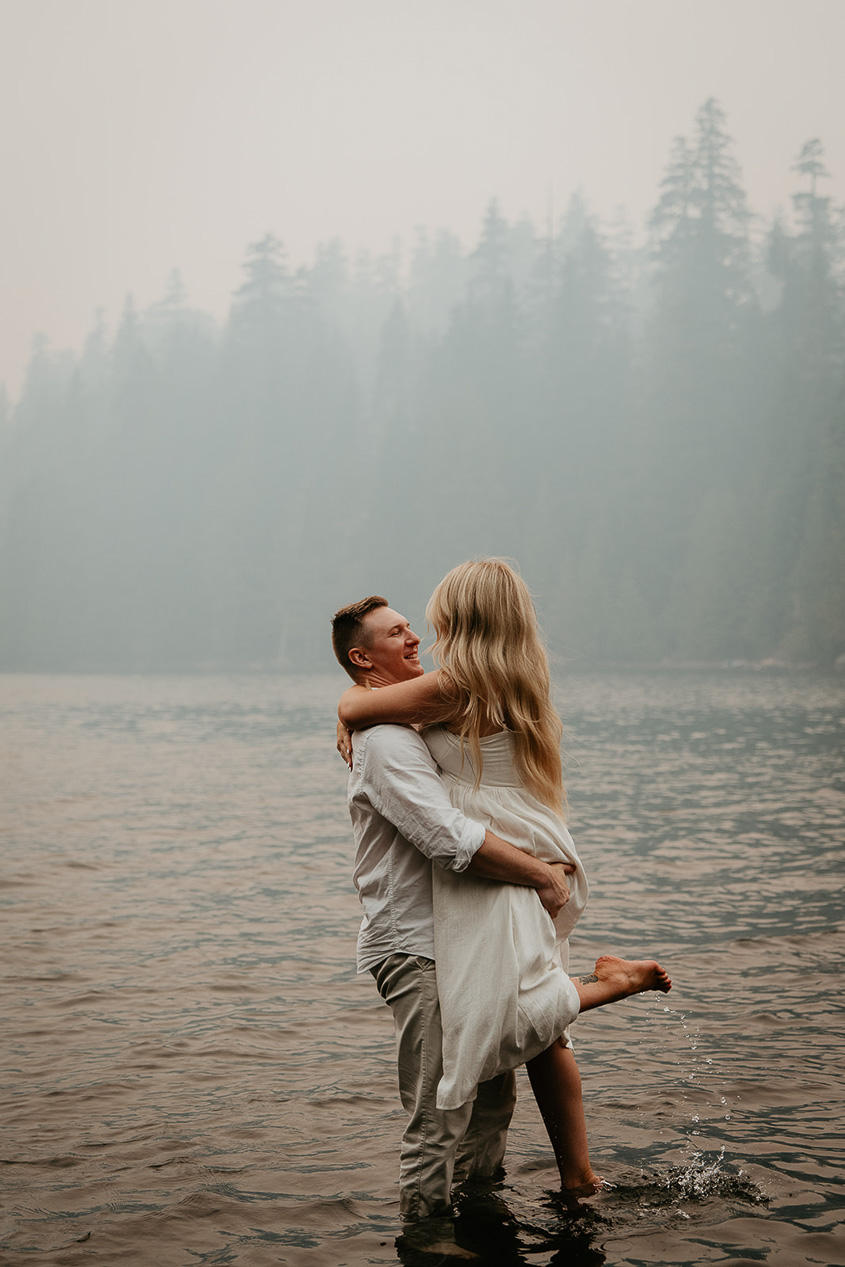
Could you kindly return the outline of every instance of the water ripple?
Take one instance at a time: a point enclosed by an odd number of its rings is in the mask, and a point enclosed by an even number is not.
[[[332,743],[338,679],[243,676],[227,678],[3,677],[0,702],[6,781],[0,812],[4,869],[0,1006],[7,1057],[0,1102],[4,1125],[0,1238],[6,1262],[48,1267],[61,1263],[297,1265],[432,1262],[424,1247],[397,1237],[396,1170],[403,1115],[397,1099],[390,1018],[371,985],[352,971],[359,910],[350,880],[351,852],[343,772]],[[573,1210],[555,1194],[553,1161],[523,1075],[504,1181],[488,1191],[462,1192],[450,1238],[496,1263],[624,1264],[763,1260],[788,1265],[843,1261],[841,1151],[843,1013],[836,993],[845,962],[841,845],[845,816],[842,678],[667,673],[571,676],[559,688],[566,723],[571,825],[593,884],[590,907],[572,942],[573,971],[607,951],[664,958],[676,983],[669,1000],[639,998],[581,1019],[575,1028],[595,1164],[613,1187]]]

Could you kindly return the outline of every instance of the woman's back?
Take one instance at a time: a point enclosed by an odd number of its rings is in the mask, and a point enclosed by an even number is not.
[[[587,880],[573,841],[561,817],[524,786],[514,762],[514,739],[508,731],[502,731],[480,739],[482,762],[480,772],[468,745],[442,725],[424,729],[423,736],[447,786],[453,804],[469,818],[480,821],[504,839],[547,862],[573,862],[578,869],[570,879],[571,898],[555,920],[558,940],[567,937],[586,906],[588,891]]]
[[[422,734],[441,771],[458,781],[476,783],[476,765],[467,743],[462,744],[458,735],[442,726],[428,728]],[[518,788],[522,786],[514,765],[514,748],[512,735],[507,731],[500,730],[489,735],[480,737],[482,760],[480,782],[485,786],[501,786]]]

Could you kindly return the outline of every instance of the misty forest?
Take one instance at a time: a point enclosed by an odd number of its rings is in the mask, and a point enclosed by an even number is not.
[[[114,332],[99,318],[79,355],[36,341],[19,401],[0,400],[0,669],[39,671],[329,669],[329,616],[340,605],[377,591],[415,621],[441,574],[473,554],[503,554],[520,562],[556,657],[572,665],[774,663],[832,665],[845,651],[845,217],[826,195],[826,157],[818,139],[784,158],[785,210],[769,223],[750,210],[724,114],[712,99],[672,147],[645,234],[637,234],[623,216],[601,223],[580,194],[538,226],[526,218],[510,223],[491,200],[470,250],[448,231],[419,231],[412,250],[349,259],[339,239],[320,247],[310,265],[293,269],[272,233],[248,247],[228,318],[220,323],[191,306],[175,272],[161,301],[140,312],[130,299]]]

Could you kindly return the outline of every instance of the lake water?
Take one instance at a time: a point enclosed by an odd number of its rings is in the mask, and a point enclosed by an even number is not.
[[[42,1265],[354,1265],[416,1260],[399,1236],[396,1180],[403,1115],[396,1095],[391,1018],[369,979],[353,975],[359,907],[353,888],[344,767],[334,751],[334,708],[342,676],[110,677],[7,676],[0,678],[3,888],[0,933],[3,1044],[0,1263]],[[458,1211],[456,1239],[489,1263],[592,1265],[760,1263],[781,1267],[845,1263],[843,1180],[842,844],[845,821],[845,678],[808,675],[668,673],[573,675],[560,683],[559,702],[566,724],[570,825],[593,885],[590,906],[572,943],[572,971],[584,971],[603,951],[660,958],[676,981],[670,996],[640,997],[582,1018],[575,1027],[594,1165],[614,1187],[571,1210],[556,1199],[554,1161],[523,1073],[504,1180],[492,1194],[465,1199]]]

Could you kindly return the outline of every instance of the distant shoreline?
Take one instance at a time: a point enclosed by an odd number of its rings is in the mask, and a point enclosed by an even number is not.
[[[811,673],[845,675],[845,654],[829,665],[816,662],[793,662],[772,658],[756,661],[739,659],[726,661],[672,660],[644,662],[628,661],[590,661],[552,657],[552,672],[555,677],[576,674],[603,673],[739,673],[797,675]],[[128,677],[163,676],[207,677],[222,676],[256,676],[279,677],[335,676],[332,666],[309,666],[297,668],[266,663],[249,664],[113,665],[36,666],[32,665],[0,665],[0,676],[124,676]]]

